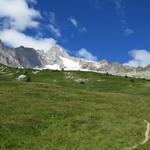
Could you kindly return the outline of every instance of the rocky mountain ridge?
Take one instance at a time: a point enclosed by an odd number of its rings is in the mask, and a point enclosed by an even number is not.
[[[28,68],[47,69],[60,70],[64,69],[65,70],[73,70],[90,71],[102,73],[108,73],[113,75],[124,76],[128,76],[133,77],[150,79],[150,65],[149,65],[145,67],[136,67],[138,68],[123,65],[118,63],[114,63],[110,64],[105,60],[99,61],[100,62],[91,61],[70,56],[63,48],[57,45],[56,46],[51,48],[49,51],[45,52],[42,50],[36,50],[32,48],[27,48],[22,46],[15,48],[6,48],[2,42],[1,40],[0,42],[0,63],[8,66],[15,67],[24,68]]]

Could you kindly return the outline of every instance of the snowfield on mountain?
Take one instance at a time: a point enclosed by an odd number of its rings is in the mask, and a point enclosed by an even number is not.
[[[13,67],[26,68],[33,68],[43,70],[41,69],[61,70],[72,70],[89,71],[101,73],[108,73],[114,75],[123,76],[127,76],[131,77],[140,78],[150,79],[150,67],[149,65],[145,67],[137,67],[126,66],[118,63],[114,63],[110,64],[105,60],[102,60],[98,62],[88,60],[70,56],[62,47],[58,46],[52,47],[49,51],[45,52],[44,50],[36,50],[32,48],[28,48],[21,46],[17,48],[5,48],[2,42],[0,40],[0,63],[9,66]]]

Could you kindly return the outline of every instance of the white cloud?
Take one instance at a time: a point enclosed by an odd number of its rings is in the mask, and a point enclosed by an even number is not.
[[[129,61],[130,62],[123,64],[125,65],[134,66],[135,67],[140,66],[144,67],[150,64],[150,51],[146,50],[133,50],[128,53],[133,57],[133,59]]]
[[[29,8],[28,3],[29,2],[35,3],[37,1],[33,0],[0,0],[0,18],[7,18],[7,26],[13,28],[13,29],[22,30],[22,31],[26,29],[27,28],[35,28],[39,26],[39,22],[34,19],[39,18],[41,17],[41,13],[33,8]]]
[[[78,23],[77,20],[72,17],[68,17],[70,18],[68,19],[71,23],[73,26],[77,28],[78,27]]]
[[[34,9],[32,5],[32,7],[28,7],[30,6],[29,3],[32,4],[36,4],[37,2],[37,0],[0,0],[0,17],[2,24],[0,24],[0,39],[6,44],[12,47],[18,47],[22,45],[23,46],[32,48],[46,51],[56,44],[56,40],[55,40],[51,38],[44,38],[40,36],[39,35],[40,32],[38,30],[37,35],[33,36],[25,35],[25,31],[27,28],[38,29],[40,22],[39,22],[34,19],[38,19],[41,18],[41,15],[39,11]],[[53,32],[59,36],[59,32],[54,27]]]
[[[60,30],[53,25],[51,25],[53,24],[49,25],[49,27],[51,31],[52,34],[56,37],[61,37],[61,35]]]
[[[129,36],[133,34],[134,34],[134,30],[130,28],[126,28],[124,31],[124,36],[128,37]]]
[[[92,55],[89,51],[83,48],[81,49],[77,52],[77,57],[84,58],[88,60],[96,61],[97,59],[97,57]]]
[[[22,32],[11,29],[6,29],[2,31],[0,31],[0,40],[1,38],[3,42],[10,46],[17,47],[21,46],[22,45],[26,47],[34,48],[35,49],[47,51],[48,50],[57,43],[56,42],[54,39],[50,38],[34,38],[30,36],[28,36],[23,33]]]

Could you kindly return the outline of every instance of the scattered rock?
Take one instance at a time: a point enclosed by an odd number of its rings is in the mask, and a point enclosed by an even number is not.
[[[98,79],[100,80],[97,80],[97,82],[101,82],[106,81],[102,79]]]
[[[22,74],[18,76],[17,79],[17,80],[21,80],[27,77],[25,76],[27,75]]]
[[[89,80],[90,79],[78,78],[80,79],[76,79],[73,81],[80,83],[84,82],[88,82]]]
[[[74,78],[72,73],[70,72],[64,72],[66,80],[67,79],[73,79]]]
[[[33,74],[35,74],[39,73],[39,71],[32,71]]]

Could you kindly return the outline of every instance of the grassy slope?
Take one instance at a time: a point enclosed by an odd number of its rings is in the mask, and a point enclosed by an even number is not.
[[[130,78],[126,78],[87,72],[71,72],[72,79],[66,79],[69,75],[65,72],[42,71],[36,74],[32,74],[32,70],[28,70],[28,74],[30,74],[32,82],[18,81],[15,78],[20,74],[27,72],[27,71],[16,69],[6,68],[0,75],[0,139],[1,149],[40,150],[126,150],[142,141],[144,138],[144,133],[146,125],[144,124],[144,120],[150,121],[150,81],[140,80],[134,80]],[[89,81],[84,84],[77,83],[73,80],[86,77]],[[139,147],[137,150],[146,150],[150,149],[150,141],[144,145]],[[5,66],[1,66],[1,70]]]

